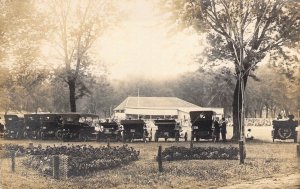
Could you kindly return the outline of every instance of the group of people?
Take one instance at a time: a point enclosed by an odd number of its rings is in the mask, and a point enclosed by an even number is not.
[[[216,141],[217,142],[221,141],[220,140],[220,133],[222,137],[222,141],[225,142],[227,141],[226,137],[227,131],[227,123],[225,119],[226,118],[222,118],[220,122],[219,123],[219,119],[217,116],[214,122],[214,133]]]
[[[226,137],[227,131],[227,121],[223,117],[219,123],[219,120],[217,116],[214,122],[214,131],[215,141],[218,142],[220,141],[220,135],[221,133],[222,141],[225,142],[227,141]],[[252,140],[255,138],[252,135],[251,129],[248,129],[247,132],[246,137],[245,135],[247,141],[248,140]]]
[[[220,135],[221,133],[222,141],[225,142],[227,141],[226,137],[227,131],[227,121],[223,117],[219,123],[219,119],[217,116],[214,122],[214,131],[215,141],[218,142],[220,141]],[[246,136],[246,140],[252,140],[255,138],[252,136],[251,129],[248,129]]]

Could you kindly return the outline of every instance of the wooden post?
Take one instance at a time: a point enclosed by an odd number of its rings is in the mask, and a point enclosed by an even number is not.
[[[191,137],[190,148],[193,148],[193,129],[191,132]]]
[[[11,165],[11,169],[14,174],[15,170],[15,154],[16,154],[14,150],[12,150],[11,153],[11,160],[12,164]]]
[[[163,172],[162,159],[162,153],[161,155],[162,151],[162,146],[160,145],[158,149],[157,159],[158,163],[158,168],[159,172]]]
[[[298,144],[297,147],[297,157],[300,158],[300,144]]]
[[[64,155],[60,155],[62,156],[59,156],[60,160],[60,168],[62,175],[61,173],[61,177],[65,178],[63,179],[68,179],[68,156]]]
[[[244,142],[245,141],[241,140],[239,142],[239,148],[240,160],[240,164],[244,164],[245,155],[244,146]]]
[[[101,134],[97,133],[96,136],[96,141],[99,142],[99,135]]]
[[[58,155],[54,155],[53,158],[53,175],[54,179],[59,179],[59,156]]]
[[[108,136],[107,141],[107,147],[110,147],[110,138]]]
[[[33,143],[29,143],[29,148],[32,149],[33,149],[34,145],[33,147]]]

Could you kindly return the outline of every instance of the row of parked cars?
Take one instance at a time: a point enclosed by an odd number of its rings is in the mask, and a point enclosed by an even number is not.
[[[174,119],[158,119],[153,121],[155,127],[149,127],[144,120],[132,120],[130,119],[118,121],[100,120],[98,115],[92,114],[68,113],[37,113],[35,114],[25,114],[24,116],[20,117],[16,115],[4,115],[5,123],[5,127],[0,129],[0,134],[6,139],[20,139],[24,138],[33,139],[40,139],[44,140],[49,139],[53,139],[67,141],[73,140],[78,141],[96,140],[101,141],[108,140],[128,142],[135,140],[150,141],[154,138],[155,143],[160,139],[164,139],[166,141],[173,138],[176,142],[182,139],[187,142],[187,132],[182,130],[180,123]],[[197,141],[201,139],[210,140],[214,140],[213,124],[216,114],[212,111],[190,111],[191,131],[191,139]],[[288,139],[294,139],[294,142],[297,142],[297,133],[295,128],[298,126],[298,122],[293,120],[294,117],[289,117],[289,120],[273,120],[273,126],[272,137],[274,142],[275,139],[285,140]],[[155,129],[153,137],[152,135],[152,129]]]
[[[154,136],[152,136],[152,128],[148,126],[144,120],[133,120],[129,119],[118,121],[100,120],[98,115],[92,114],[70,113],[37,113],[33,114],[24,114],[24,116],[20,117],[16,115],[4,115],[5,123],[3,134],[5,139],[19,139],[23,138],[34,139],[40,139],[44,140],[49,139],[53,139],[66,141],[75,140],[84,141],[91,140],[95,140],[99,141],[108,139],[116,141],[131,141],[136,140],[151,141],[153,138],[155,142],[161,139],[167,140],[172,139],[178,141],[181,139],[187,141],[187,132],[184,132],[179,122],[174,119],[158,119],[153,121],[155,127]],[[191,112],[192,117],[191,122],[194,138],[213,139],[213,122],[215,113],[211,111],[200,111],[196,112]]]

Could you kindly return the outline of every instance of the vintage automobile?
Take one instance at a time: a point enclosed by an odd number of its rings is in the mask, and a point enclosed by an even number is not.
[[[297,134],[296,128],[298,125],[298,121],[293,120],[294,118],[294,116],[293,115],[289,115],[289,119],[285,119],[273,120],[273,125],[272,136],[273,142],[277,139],[282,140],[293,139],[296,144],[297,141]]]
[[[121,120],[120,125],[122,131],[121,134],[123,143],[124,142],[128,141],[131,142],[138,139],[141,140],[141,139],[145,142],[147,141],[147,137],[150,142],[151,138],[147,130],[146,123],[142,120]]]
[[[4,138],[7,139],[19,139],[23,137],[24,129],[24,119],[15,115],[4,115],[5,121],[4,134]]]
[[[39,135],[40,133],[40,138],[43,140],[51,138],[54,139],[61,139],[62,135],[62,116],[58,114],[52,113],[47,113],[45,114],[40,114],[41,127],[40,128]]]
[[[62,137],[63,141],[75,140],[84,141],[92,140],[96,140],[97,138],[98,133],[95,128],[96,128],[95,123],[100,120],[99,119],[98,115],[92,114],[69,113],[68,113],[59,114],[62,116],[63,123],[62,124]]]
[[[168,139],[169,138],[173,138],[176,140],[174,141],[179,141],[179,138],[184,138],[185,141],[187,141],[187,135],[186,131],[183,135],[182,130],[180,124],[175,121],[177,120],[172,119],[168,120],[154,120],[154,122],[157,127],[157,129],[154,136],[155,142],[158,142],[159,138],[164,138],[166,142]]]
[[[190,114],[191,127],[192,131],[191,140],[197,139],[195,140],[197,141],[201,140],[199,139],[214,140],[215,139],[213,129],[213,124],[216,113],[213,111],[191,111]]]
[[[39,139],[40,135],[41,122],[40,119],[40,114],[24,114],[25,129],[24,132],[24,138],[33,139]]]
[[[119,128],[119,124],[117,122],[113,121],[106,120],[106,122],[104,122],[100,123],[100,129],[98,137],[98,141],[106,141],[108,139],[116,141],[118,141],[122,139],[121,136],[121,130]]]

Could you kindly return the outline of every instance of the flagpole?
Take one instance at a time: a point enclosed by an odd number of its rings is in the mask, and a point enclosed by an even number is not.
[[[138,100],[137,105],[139,108],[139,87],[138,90]],[[138,120],[139,118],[139,112],[138,114]]]

